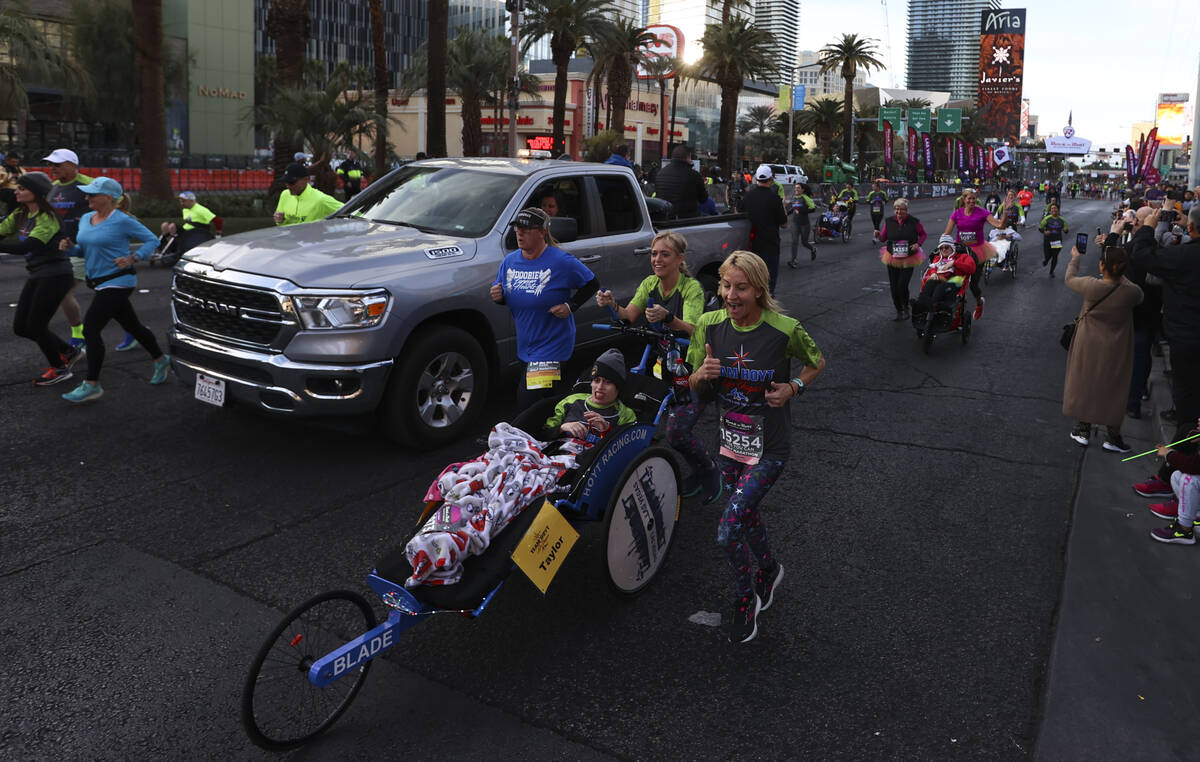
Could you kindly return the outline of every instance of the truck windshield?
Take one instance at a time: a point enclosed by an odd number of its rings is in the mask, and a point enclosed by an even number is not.
[[[343,214],[382,223],[409,226],[428,232],[464,237],[477,237],[489,232],[521,185],[523,178],[519,176],[460,169],[431,167],[410,167],[382,181],[387,184],[379,188],[371,187]]]

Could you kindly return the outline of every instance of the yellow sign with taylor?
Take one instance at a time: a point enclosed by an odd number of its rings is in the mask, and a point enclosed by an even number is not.
[[[513,552],[511,558],[527,577],[545,594],[550,583],[561,567],[564,559],[577,540],[579,534],[547,499],[523,538]]]

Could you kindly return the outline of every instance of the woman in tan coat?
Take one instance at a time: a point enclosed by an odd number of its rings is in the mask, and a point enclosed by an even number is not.
[[[1132,308],[1143,300],[1142,290],[1123,276],[1129,260],[1128,252],[1121,246],[1107,245],[1102,247],[1099,265],[1100,277],[1079,276],[1083,255],[1074,247],[1065,275],[1066,286],[1084,297],[1073,340],[1069,348],[1064,389],[1063,414],[1078,422],[1070,437],[1084,448],[1088,445],[1093,423],[1108,427],[1103,449],[1121,453],[1130,451],[1120,432],[1133,362],[1133,335]],[[1107,242],[1114,243],[1117,237],[1110,235]]]

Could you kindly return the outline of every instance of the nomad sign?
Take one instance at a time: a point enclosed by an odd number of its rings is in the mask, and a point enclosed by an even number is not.
[[[197,86],[198,95],[202,96],[243,100],[247,99],[247,93],[243,91],[232,90],[228,88],[207,87],[202,85]]]

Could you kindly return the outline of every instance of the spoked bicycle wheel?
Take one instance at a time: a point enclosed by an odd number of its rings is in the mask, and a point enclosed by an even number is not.
[[[262,748],[275,751],[298,747],[330,727],[353,701],[366,678],[371,661],[323,688],[309,682],[308,671],[315,661],[374,627],[377,622],[373,611],[362,595],[338,589],[315,596],[289,612],[263,643],[252,663],[243,688],[241,709],[243,725],[252,742]]]

